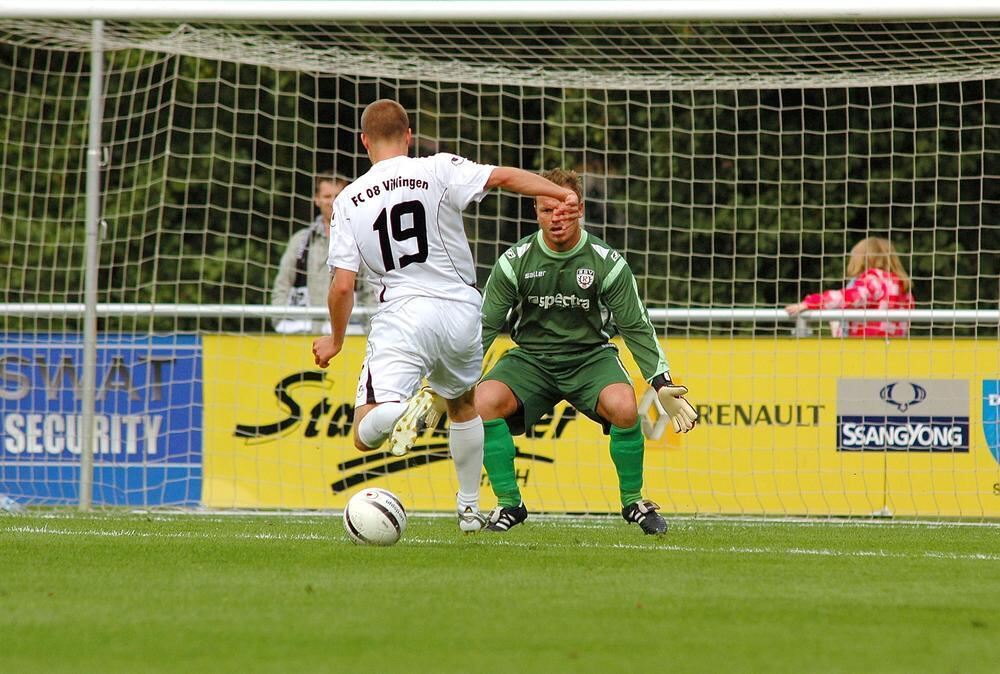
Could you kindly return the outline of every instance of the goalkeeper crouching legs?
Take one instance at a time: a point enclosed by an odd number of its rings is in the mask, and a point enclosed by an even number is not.
[[[480,382],[476,391],[476,408],[484,422],[484,466],[492,489],[497,498],[498,506],[488,515],[486,527],[487,531],[505,531],[527,520],[527,511],[522,501],[516,478],[514,462],[516,450],[507,418],[515,415],[519,408],[518,400],[508,385],[498,379]]]
[[[644,449],[644,439],[637,417],[635,425],[627,429],[616,426],[611,427],[611,452],[620,480],[622,500],[622,516],[629,522],[636,522],[646,534],[663,534],[667,528],[665,520],[656,512],[660,507],[653,502],[641,499],[639,493],[642,483],[642,464]],[[694,428],[698,419],[697,410],[683,397],[688,391],[686,387],[675,385],[666,373],[654,377],[651,383],[656,391],[661,410],[670,420],[676,433],[685,433]],[[618,410],[628,410],[629,414],[624,417],[625,424],[632,421],[631,411],[634,407],[634,397],[629,390],[629,402],[615,398]],[[605,400],[603,392],[599,407]],[[630,400],[633,407],[627,407]]]
[[[503,532],[525,521],[527,514],[516,479],[514,463],[516,451],[512,435],[524,432],[565,399],[578,411],[601,424],[610,436],[610,453],[618,476],[622,516],[628,523],[637,523],[645,534],[663,534],[668,527],[656,503],[642,498],[644,451],[644,439],[639,421],[635,395],[631,382],[614,349],[598,349],[575,357],[567,356],[549,360],[514,349],[503,356],[477,386],[475,407],[484,421],[484,466],[499,505],[490,515],[486,529]],[[655,376],[652,382],[676,431],[685,432],[693,427],[698,418],[694,408],[683,398],[686,388],[674,386],[665,374]]]
[[[516,450],[506,419],[500,418],[484,422],[484,466],[489,477],[491,486],[498,501],[498,506],[489,514],[486,527],[489,531],[506,531],[527,519],[527,510],[523,503],[516,479],[514,461]]]
[[[667,531],[667,522],[657,511],[660,507],[652,501],[643,499],[641,495],[643,480],[644,449],[645,443],[639,420],[634,392],[630,384],[620,382],[610,384],[600,391],[596,412],[605,423],[606,428],[610,423],[610,453],[618,476],[623,518],[628,522],[638,524],[646,535],[661,535]]]

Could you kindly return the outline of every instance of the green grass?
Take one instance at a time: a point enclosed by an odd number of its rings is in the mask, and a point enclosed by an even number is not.
[[[206,516],[117,514],[0,517],[0,672],[602,672],[997,672],[1000,664],[1000,532],[996,527],[906,524],[674,520],[669,535],[653,541],[616,518],[533,520],[505,535],[461,536],[451,519],[412,517],[403,540],[392,548],[361,548],[346,541],[339,518],[315,516]]]

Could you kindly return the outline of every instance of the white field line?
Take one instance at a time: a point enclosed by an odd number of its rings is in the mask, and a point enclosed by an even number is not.
[[[951,561],[985,561],[1000,562],[1000,554],[975,552],[969,553],[958,553],[929,551],[913,553],[890,552],[882,550],[839,550],[803,548],[780,548],[732,546],[714,548],[710,547],[663,544],[642,545],[622,543],[604,544],[581,542],[571,544],[513,541],[495,536],[481,536],[479,540],[489,541],[485,545],[532,549],[571,549],[584,548],[602,550],[630,550],[650,552],[750,555],[778,555],[843,558],[936,559]],[[21,525],[0,528],[0,532],[6,532],[49,536],[170,539],[215,540],[316,541],[348,542],[344,536],[309,533],[301,534],[276,534],[266,533],[221,535],[195,532],[145,532],[132,529],[102,529],[79,530],[40,526]],[[439,539],[408,536],[403,540],[409,545],[445,546],[454,545],[459,539]]]
[[[973,527],[977,528],[1000,529],[1000,521],[955,521],[911,520],[887,518],[783,517],[709,515],[705,516],[677,515],[665,514],[672,529],[682,530],[716,526],[758,528],[779,525],[802,527],[831,527],[854,528],[891,527],[942,529]],[[136,509],[127,511],[129,515],[143,516],[152,521],[174,521],[193,517],[200,521],[220,523],[239,518],[279,517],[300,522],[321,521],[342,517],[342,510],[187,510],[173,511]],[[531,523],[556,525],[562,528],[603,528],[610,522],[619,522],[618,515],[575,515],[530,513]],[[85,513],[83,512],[30,512],[32,518],[106,521],[115,513],[99,512]],[[409,512],[408,517],[412,519],[431,519],[454,518],[454,514],[447,512]]]

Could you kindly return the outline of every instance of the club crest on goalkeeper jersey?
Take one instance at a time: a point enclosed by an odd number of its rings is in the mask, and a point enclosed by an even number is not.
[[[484,292],[483,307],[483,345],[485,354],[508,318],[513,342],[528,352],[543,356],[578,353],[591,349],[604,347],[615,334],[621,334],[646,380],[669,369],[645,307],[639,296],[634,277],[624,258],[606,243],[584,231],[580,241],[572,250],[561,253],[550,250],[538,232],[522,239],[502,255],[494,266]]]
[[[329,266],[356,271],[363,265],[371,270],[378,299],[383,303],[406,297],[432,297],[480,304],[481,297],[477,289],[474,263],[464,228],[462,212],[473,200],[480,201],[486,194],[485,185],[495,167],[475,163],[456,155],[440,153],[429,157],[415,158],[400,156],[377,162],[368,172],[343,189],[334,203],[334,220],[337,225],[330,240]]]

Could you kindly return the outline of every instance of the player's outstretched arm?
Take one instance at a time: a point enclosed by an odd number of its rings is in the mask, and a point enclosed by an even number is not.
[[[675,432],[686,433],[696,426],[698,418],[697,410],[684,398],[688,391],[686,387],[673,384],[669,374],[669,366],[657,340],[656,333],[638,293],[637,285],[627,263],[615,252],[611,260],[618,259],[611,273],[612,277],[602,292],[602,298],[611,310],[620,333],[642,372],[656,391],[661,406],[672,422]]]
[[[665,373],[653,378],[652,385],[657,391],[657,396],[661,406],[670,419],[676,433],[685,433],[694,428],[698,420],[698,414],[694,407],[684,397],[688,392],[688,388],[681,385],[674,384],[668,375]]]
[[[494,168],[484,187],[486,189],[491,189],[497,187],[531,197],[543,196],[553,198],[565,202],[568,207],[575,212],[579,207],[579,199],[573,190],[559,185],[535,173],[512,167],[501,166]]]

